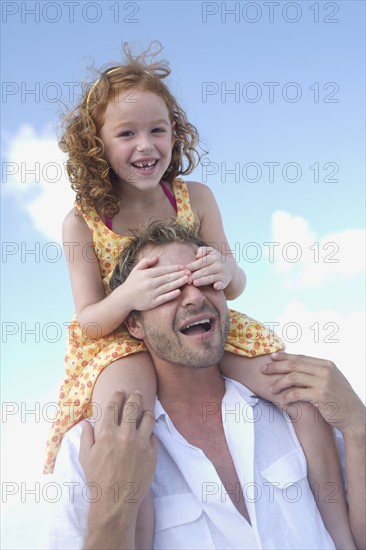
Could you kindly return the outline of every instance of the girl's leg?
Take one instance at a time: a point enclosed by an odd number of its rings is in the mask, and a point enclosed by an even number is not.
[[[120,359],[112,363],[104,369],[97,379],[93,393],[93,402],[99,415],[103,415],[103,412],[110,402],[111,395],[117,388],[125,391],[127,397],[134,391],[139,391],[143,397],[143,408],[153,410],[156,393],[156,376],[154,366],[149,354],[146,352],[140,352]],[[154,528],[154,512],[152,495],[150,491],[141,502],[137,517],[136,532],[136,550],[151,550],[153,546]],[[100,421],[94,424],[95,438],[97,439],[101,423]]]
[[[271,385],[283,375],[265,375],[260,371],[260,367],[271,362],[270,355],[259,356],[252,358],[240,356],[226,351],[220,365],[221,373],[242,383],[259,396],[286,410],[293,421],[293,425],[307,459],[308,467],[308,479],[325,526],[332,537],[337,549],[355,549],[354,543],[349,524],[343,481],[336,445],[332,428],[322,417],[316,408],[310,403],[303,402],[297,403],[295,407],[285,407],[281,399],[281,395],[274,395],[271,391]]]
[[[94,387],[92,400],[94,405],[94,409],[98,414],[98,418],[103,412],[110,402],[111,396],[114,391],[119,389],[125,391],[127,399],[132,392],[139,391],[143,397],[143,408],[153,410],[157,386],[155,370],[151,357],[147,352],[139,352],[119,359],[106,367],[99,376]],[[97,421],[94,427],[96,437],[98,437],[101,422]]]

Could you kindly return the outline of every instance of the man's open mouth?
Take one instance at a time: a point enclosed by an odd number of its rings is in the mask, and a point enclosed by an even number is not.
[[[152,168],[157,164],[158,160],[157,159],[152,161],[146,162],[141,162],[131,163],[132,165],[133,166],[139,170],[148,170]]]
[[[203,334],[207,333],[207,332],[211,331],[213,324],[212,320],[208,318],[200,320],[187,325],[180,329],[180,332],[186,335]]]

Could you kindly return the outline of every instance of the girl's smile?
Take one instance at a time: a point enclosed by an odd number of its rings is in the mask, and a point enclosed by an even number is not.
[[[104,145],[106,158],[122,183],[126,183],[141,190],[154,187],[159,183],[170,164],[173,144],[172,126],[166,104],[161,97],[151,92],[135,92],[127,91],[118,95],[115,100],[109,102],[104,117],[104,123],[100,131],[100,136]]]

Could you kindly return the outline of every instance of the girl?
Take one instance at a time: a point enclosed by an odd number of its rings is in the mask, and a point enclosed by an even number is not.
[[[210,189],[199,183],[186,183],[177,176],[190,174],[201,159],[197,151],[198,134],[163,81],[170,73],[167,62],[148,61],[148,51],[134,58],[125,44],[126,64],[107,69],[90,88],[76,109],[66,117],[66,128],[60,143],[62,149],[69,154],[67,168],[72,187],[76,193],[76,207],[66,216],[63,227],[63,240],[71,252],[67,257],[76,312],[70,327],[65,358],[66,374],[60,390],[60,414],[54,423],[49,440],[45,472],[51,472],[62,436],[70,427],[92,413],[99,418],[108,404],[114,388],[123,388],[127,394],[137,390],[143,394],[144,408],[151,409],[156,395],[156,382],[153,364],[143,344],[131,337],[122,324],[131,310],[145,311],[175,298],[184,284],[204,285],[212,284],[216,290],[224,290],[227,299],[234,299],[244,291],[245,275],[233,258],[224,231],[218,207]],[[199,224],[201,238],[214,246],[199,249],[194,263],[154,269],[157,258],[152,256],[142,259],[123,285],[111,292],[108,283],[121,250],[135,229],[155,219],[167,220],[174,218],[187,225]],[[242,314],[231,311],[231,328],[222,365],[223,373],[244,383],[265,398],[274,400],[265,376],[260,374],[259,366],[269,361],[268,354],[284,347],[282,342],[259,323]],[[306,427],[310,415],[305,410],[298,429],[305,450],[307,437],[319,438],[319,455],[309,457],[309,477],[321,483],[331,479],[342,485],[331,433],[327,426],[313,421]],[[326,514],[323,519],[340,548],[344,544],[354,547],[348,527],[345,505],[342,498],[336,509],[343,521],[332,522]],[[152,507],[147,501],[145,511],[140,510],[139,548],[152,547],[153,525]],[[95,434],[98,439],[100,422],[95,423]]]

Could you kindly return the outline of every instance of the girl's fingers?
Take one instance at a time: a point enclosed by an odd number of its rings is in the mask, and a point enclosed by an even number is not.
[[[164,266],[156,268],[151,268],[148,273],[149,277],[153,279],[157,279],[164,278],[165,282],[168,282],[175,279],[175,278],[180,277],[184,274],[190,275],[190,271],[185,268],[182,268],[182,266]]]
[[[166,284],[166,290],[170,290],[181,286],[187,283],[190,276],[190,272],[184,268],[177,271],[176,267],[182,267],[180,266],[164,266],[160,268],[152,268],[147,271],[140,280],[140,283],[144,282],[146,289],[151,292],[160,292],[160,288]]]
[[[206,263],[198,269],[194,270],[192,268],[192,274],[191,276],[193,280],[197,280],[207,276],[213,275],[217,277],[221,276],[221,277],[225,274],[225,270],[221,263],[214,262],[208,263],[204,262]]]
[[[222,290],[226,288],[228,283],[227,282],[222,280],[218,280],[219,276],[218,274],[214,274],[203,277],[201,277],[192,281],[192,284],[197,287],[210,285],[214,285],[215,290]]]
[[[216,251],[218,250],[211,246],[209,246],[205,245],[207,246],[202,246],[197,249],[196,254],[196,258],[202,258],[202,257],[214,252],[218,252]]]
[[[180,289],[176,289],[171,291],[164,294],[158,295],[154,302],[154,303],[151,308],[154,308],[159,306],[178,297],[180,294]]]
[[[152,277],[158,277],[166,274],[173,273],[177,271],[187,271],[187,268],[181,264],[160,266],[156,267],[152,267],[158,260],[157,255],[152,257],[148,257],[144,258],[135,266],[134,270],[144,270],[148,269],[149,273]]]
[[[215,282],[213,286],[214,286],[215,290],[216,290],[220,291],[225,289],[227,285],[227,284],[221,281],[216,281],[218,282]]]
[[[190,270],[191,271],[197,271],[197,270],[205,267],[210,265],[216,261],[217,260],[215,252],[217,253],[217,251],[213,249],[215,251],[205,255],[204,255],[191,263],[186,265],[186,268]]]
[[[179,280],[184,279],[188,280],[188,273],[184,270],[180,270],[182,271],[177,271],[166,275],[162,275],[158,277],[156,277],[155,281],[160,287],[164,284],[174,284]]]
[[[165,294],[177,289],[181,287],[187,283],[188,281],[188,277],[187,275],[183,275],[176,279],[166,283],[163,283],[157,287],[157,288],[159,295]]]
[[[217,282],[217,277],[214,276],[216,275],[208,275],[206,276],[201,277],[198,279],[194,279],[192,282],[193,285],[198,287],[201,286],[205,286],[215,284],[213,283]]]
[[[203,267],[208,265],[208,260],[206,259],[199,259],[187,265],[186,264],[186,268],[193,273],[194,272],[198,270],[203,268]]]
[[[154,265],[155,265],[158,260],[158,258],[157,256],[153,256],[151,257],[146,257],[139,261],[135,267],[134,269],[146,269]]]
[[[192,280],[197,280],[212,275],[218,275],[219,269],[213,265],[211,265],[200,269],[192,273]]]
[[[159,276],[151,279],[149,283],[149,287],[152,293],[153,292],[160,294],[182,286],[188,282],[189,276],[185,271],[178,271],[173,273],[165,274]]]

